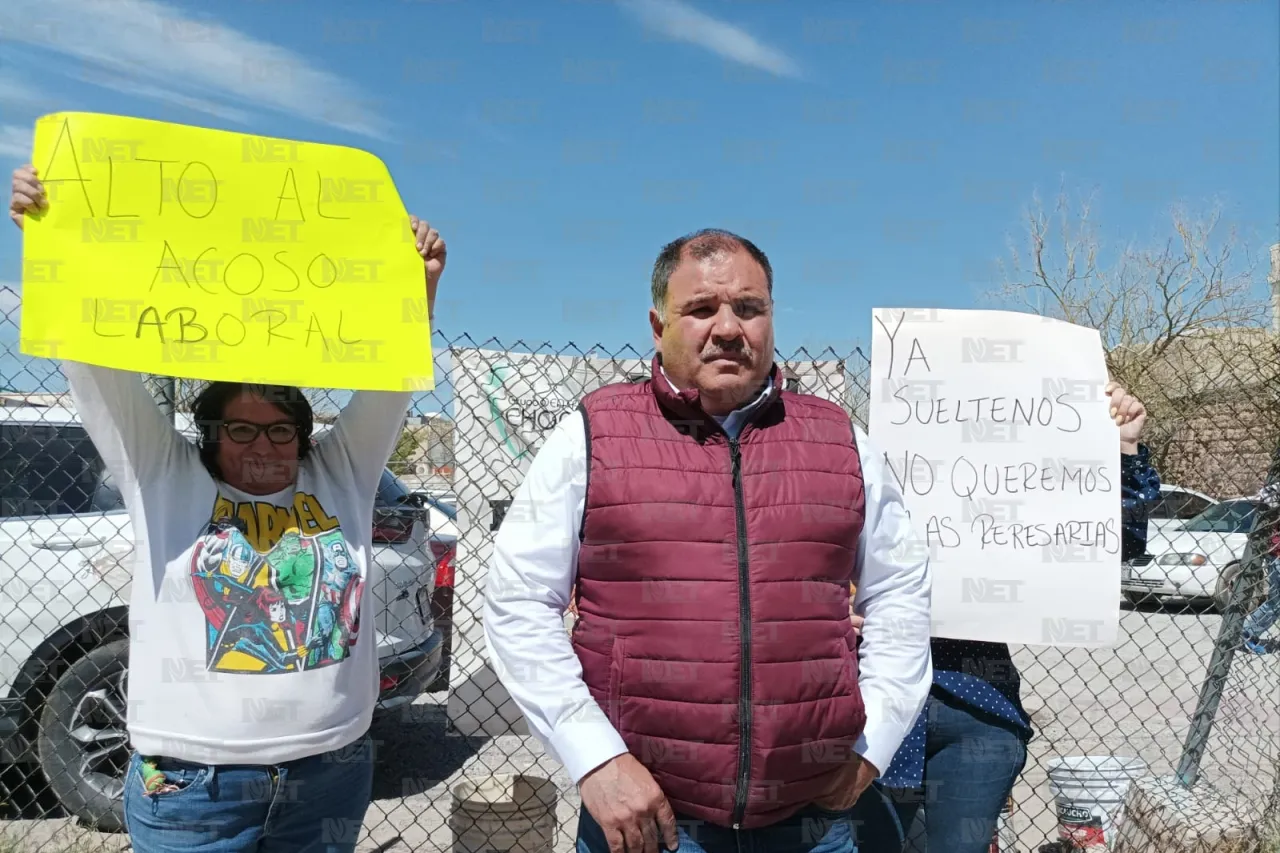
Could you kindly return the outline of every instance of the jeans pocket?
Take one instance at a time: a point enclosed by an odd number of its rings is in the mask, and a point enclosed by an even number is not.
[[[135,781],[141,788],[142,793],[151,799],[172,799],[202,787],[211,772],[209,766],[163,758],[144,758],[137,761],[137,775]]]

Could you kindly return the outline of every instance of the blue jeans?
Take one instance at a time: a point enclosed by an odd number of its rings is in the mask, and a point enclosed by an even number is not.
[[[773,825],[756,829],[738,831],[678,816],[679,853],[857,853],[858,847],[850,812],[830,812],[810,805],[792,817]],[[610,853],[604,831],[586,809],[581,808],[576,848],[577,853]]]
[[[143,788],[140,755],[133,755],[125,780],[124,807],[125,820],[135,853],[326,853],[349,853],[354,850],[372,794],[373,766],[373,740],[367,736],[345,748],[277,765],[202,765],[162,758],[156,763],[169,783],[179,786],[177,791],[150,794]]]
[[[1025,737],[1003,721],[951,699],[931,694],[926,704],[926,749],[923,787],[905,789],[883,787],[878,783],[860,798],[853,811],[859,823],[859,836],[870,853],[902,851],[917,811],[923,806],[927,847],[919,853],[987,853],[997,825],[998,816],[1027,760]]]
[[[1268,590],[1266,600],[1246,619],[1244,631],[1247,636],[1258,638],[1268,630],[1280,617],[1280,558],[1270,557],[1266,560]]]

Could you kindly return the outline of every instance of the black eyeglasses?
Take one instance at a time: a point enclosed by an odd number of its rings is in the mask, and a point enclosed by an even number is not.
[[[257,438],[259,434],[265,432],[269,441],[274,444],[279,445],[287,444],[295,439],[298,433],[297,423],[285,421],[263,424],[237,420],[224,422],[223,426],[228,437],[235,443],[244,444],[252,443]]]

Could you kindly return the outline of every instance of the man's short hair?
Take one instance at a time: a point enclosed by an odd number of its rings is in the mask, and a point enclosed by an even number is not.
[[[659,315],[665,317],[665,308],[670,277],[683,259],[686,252],[695,260],[703,260],[722,253],[730,253],[745,250],[764,270],[770,295],[772,291],[773,277],[771,265],[765,253],[749,240],[727,230],[708,228],[681,237],[665,245],[655,261],[651,281],[653,305]]]

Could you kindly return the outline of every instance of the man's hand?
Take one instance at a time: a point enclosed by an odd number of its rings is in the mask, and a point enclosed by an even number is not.
[[[831,787],[826,795],[814,801],[815,805],[829,811],[844,811],[852,808],[862,794],[879,775],[879,771],[869,762],[855,754],[850,761],[845,764],[835,778]]]
[[[428,315],[434,317],[434,306],[438,284],[444,269],[447,257],[447,248],[444,240],[436,230],[426,221],[410,215],[410,224],[415,233],[416,249],[423,259],[426,273],[428,304]]]
[[[674,813],[658,785],[646,768],[632,755],[625,753],[614,758],[587,774],[579,784],[582,803],[604,831],[611,853],[659,853],[659,842],[667,850],[677,850],[679,843]]]
[[[849,599],[849,605],[850,619],[856,636],[860,634],[866,618],[857,614],[854,608],[856,593],[851,593]]]
[[[22,230],[25,213],[47,209],[48,203],[42,183],[38,179],[36,171],[32,165],[26,164],[14,170],[12,178],[12,189],[9,213],[11,220]]]
[[[1119,428],[1122,454],[1131,455],[1138,452],[1138,441],[1146,419],[1147,412],[1142,402],[1128,392],[1116,382],[1110,381],[1105,390],[1109,396],[1110,414]]]

